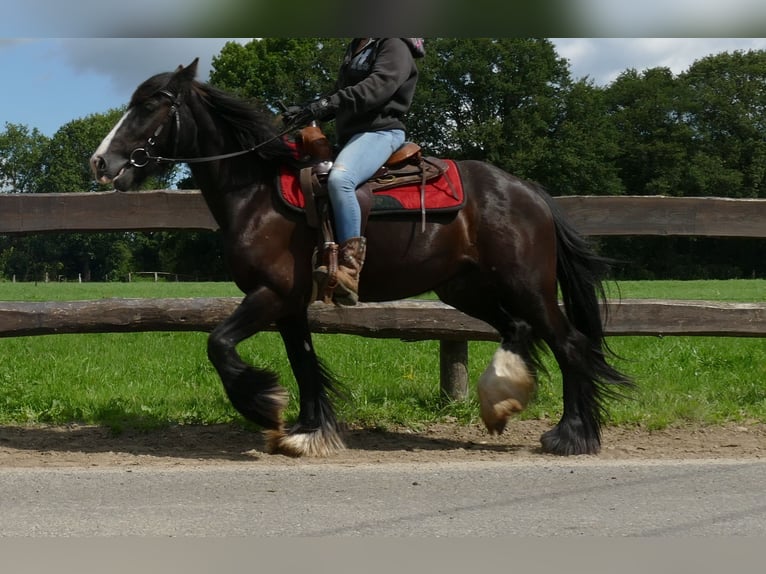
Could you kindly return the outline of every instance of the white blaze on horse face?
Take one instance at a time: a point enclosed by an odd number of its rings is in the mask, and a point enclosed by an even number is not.
[[[90,162],[95,174],[97,175],[96,168],[99,159],[107,153],[116,134],[131,112],[130,109],[122,116],[109,133],[102,141],[95,152],[91,157]],[[98,178],[98,182],[105,184],[110,183],[111,179],[106,174]]]
[[[512,414],[522,411],[530,400],[535,389],[535,379],[521,356],[501,347],[495,353],[492,360],[479,379],[477,389],[480,403],[481,417],[490,433],[501,433],[504,429],[508,419]]]

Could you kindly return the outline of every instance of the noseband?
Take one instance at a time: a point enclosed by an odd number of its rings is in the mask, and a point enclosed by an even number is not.
[[[181,129],[181,117],[179,112],[180,96],[174,94],[166,89],[161,89],[157,93],[167,96],[172,102],[168,115],[157,127],[152,135],[148,139],[145,147],[136,148],[130,153],[129,161],[132,166],[138,168],[146,167],[150,162],[163,163],[201,163],[236,157],[250,153],[267,144],[289,133],[295,127],[291,125],[271,138],[247,149],[229,153],[217,155],[191,158],[165,157],[152,155],[150,151],[156,143],[156,139],[162,132],[165,126],[174,117],[176,128],[173,156],[177,154]]]

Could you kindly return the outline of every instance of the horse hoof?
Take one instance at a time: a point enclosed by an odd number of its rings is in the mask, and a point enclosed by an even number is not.
[[[267,451],[272,454],[280,454],[293,457],[308,457],[321,458],[326,457],[345,449],[345,445],[339,433],[333,429],[320,429],[309,432],[303,432],[285,433],[281,431],[265,431],[267,442]]]
[[[543,452],[562,456],[581,455],[589,455],[598,454],[601,448],[600,439],[597,437],[586,437],[576,436],[572,433],[562,429],[561,423],[552,429],[542,434],[540,439]]]
[[[514,399],[507,399],[496,404],[486,404],[483,400],[481,403],[481,417],[489,433],[493,435],[499,435],[503,433],[511,415],[522,411],[523,407],[519,402]]]

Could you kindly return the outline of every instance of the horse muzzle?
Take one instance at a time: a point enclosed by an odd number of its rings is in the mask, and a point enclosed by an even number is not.
[[[115,184],[115,188],[119,188],[117,182],[125,173],[130,166],[130,162],[109,162],[105,156],[94,154],[90,159],[90,163],[91,169],[97,182],[105,185],[110,183]]]

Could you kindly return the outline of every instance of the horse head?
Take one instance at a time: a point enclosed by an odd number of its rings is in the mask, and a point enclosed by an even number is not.
[[[125,113],[100,144],[90,159],[90,164],[96,180],[103,184],[113,184],[118,191],[134,190],[149,177],[163,173],[173,164],[162,156],[175,156],[178,152],[178,142],[182,140],[182,102],[190,90],[197,71],[198,57],[188,66],[179,66],[174,72],[158,74],[143,82],[133,94]]]

